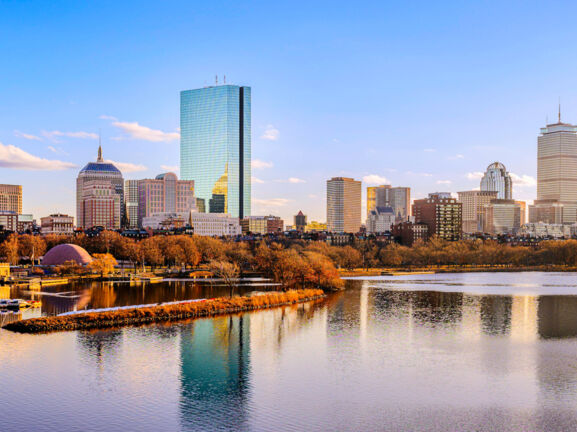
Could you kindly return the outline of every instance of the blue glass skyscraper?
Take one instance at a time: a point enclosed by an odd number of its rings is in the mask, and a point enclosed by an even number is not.
[[[230,85],[222,85],[182,91],[180,100],[181,126],[180,171],[182,180],[194,180],[199,211],[215,213],[227,213],[235,217],[243,218],[250,215],[251,207],[251,91],[250,87]]]

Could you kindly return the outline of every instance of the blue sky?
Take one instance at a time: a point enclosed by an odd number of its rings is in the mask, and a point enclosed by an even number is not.
[[[363,186],[385,181],[398,186],[411,186],[414,199],[438,190],[455,192],[479,187],[478,173],[498,159],[515,175],[514,198],[531,200],[535,198],[536,138],[546,119],[554,120],[560,96],[564,121],[577,123],[576,44],[575,18],[577,6],[570,2],[322,2],[88,1],[3,1],[0,10],[0,182],[24,185],[24,209],[38,218],[56,210],[75,214],[75,179],[79,168],[96,157],[99,129],[102,134],[104,157],[117,162],[127,178],[148,178],[179,164],[179,91],[214,84],[215,75],[226,75],[228,83],[252,86],[253,160],[253,214],[274,213],[292,224],[292,215],[301,209],[313,220],[325,220],[325,180],[335,175],[364,179]]]

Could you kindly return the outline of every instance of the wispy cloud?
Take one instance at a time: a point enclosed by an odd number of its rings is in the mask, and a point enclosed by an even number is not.
[[[99,118],[105,120],[117,121],[118,119],[116,117],[107,115],[100,115]]]
[[[47,149],[54,153],[62,155],[64,155],[68,156],[69,154],[62,149],[61,148],[57,148],[53,146],[47,146]]]
[[[51,140],[58,142],[58,137],[63,137],[81,139],[98,139],[98,134],[90,132],[78,131],[70,132],[66,132],[56,130],[52,131],[42,131],[42,135]]]
[[[436,152],[436,149],[431,148],[427,148],[422,151],[426,152],[431,153],[433,152]]]
[[[32,134],[25,133],[17,130],[14,130],[14,136],[21,138],[23,138],[29,140],[41,141],[44,140],[40,137]]]
[[[77,167],[75,164],[58,160],[51,160],[38,157],[26,152],[18,147],[11,145],[5,145],[0,142],[0,167],[27,170],[63,170]]]
[[[160,168],[168,172],[173,172],[178,173],[179,171],[179,166],[175,165],[161,165]]]
[[[251,182],[254,184],[264,184],[265,182],[265,181],[254,176],[251,176]]]
[[[466,174],[467,179],[472,180],[479,180],[483,177],[484,173],[482,172],[470,172]]]
[[[449,180],[438,180],[436,183],[440,185],[449,185],[453,182]]]
[[[372,174],[363,177],[363,182],[364,182],[370,185],[379,185],[388,184],[390,183],[388,179],[382,176],[376,174]]]
[[[168,142],[180,139],[180,132],[166,132],[154,129],[141,125],[137,122],[127,122],[113,121],[112,125],[120,129],[124,134],[123,136],[112,138],[115,140],[134,139],[155,142]]]
[[[317,195],[315,194],[310,194],[309,193],[308,198],[315,199],[317,198]]]
[[[136,164],[124,162],[119,162],[111,160],[106,160],[106,162],[114,164],[119,170],[125,173],[128,173],[144,171],[148,169],[146,166],[140,164]]]
[[[510,173],[511,177],[513,181],[513,186],[524,187],[531,187],[536,186],[537,183],[535,178],[531,176],[527,175],[519,175],[512,173]]]
[[[306,183],[306,180],[294,177],[291,177],[287,179],[281,179],[275,180],[275,182],[280,183],[289,183],[293,184]]]
[[[258,159],[254,159],[251,161],[251,165],[252,169],[260,169],[271,168],[274,166],[272,162],[264,161]]]
[[[465,156],[461,154],[457,154],[453,156],[451,156],[447,159],[451,160],[455,160],[464,159],[465,157]]]
[[[260,138],[266,140],[274,141],[278,140],[280,134],[279,130],[272,125],[268,124],[270,125],[267,125],[263,134],[262,134]]]

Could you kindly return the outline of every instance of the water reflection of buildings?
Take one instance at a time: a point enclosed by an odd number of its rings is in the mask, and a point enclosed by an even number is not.
[[[181,328],[181,398],[180,402],[181,424],[184,430],[243,430],[247,428],[247,409],[248,377],[250,365],[250,317],[246,315],[199,320]]]
[[[577,336],[577,296],[541,296],[538,300],[538,331],[540,336],[544,338],[564,338]]]

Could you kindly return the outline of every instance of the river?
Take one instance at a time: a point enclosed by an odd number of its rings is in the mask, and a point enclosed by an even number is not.
[[[232,316],[160,325],[101,331],[22,335],[0,330],[0,431],[145,431],[264,430],[325,431],[565,431],[577,429],[577,277],[571,273],[537,273],[527,272],[418,275],[347,280],[347,289],[320,302]],[[50,314],[72,308],[99,307],[215,296],[219,291],[218,285],[171,282],[141,287],[102,284],[76,288],[69,297],[82,293],[75,305],[46,301],[47,307],[29,314]],[[259,281],[246,283],[241,292],[259,289]],[[53,288],[54,293],[70,292],[69,287]]]

